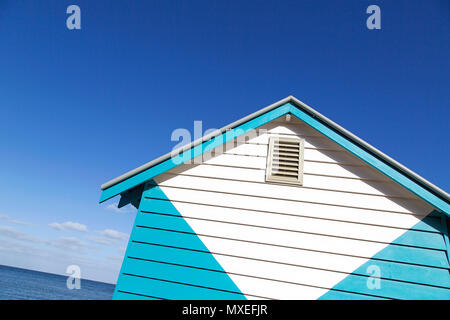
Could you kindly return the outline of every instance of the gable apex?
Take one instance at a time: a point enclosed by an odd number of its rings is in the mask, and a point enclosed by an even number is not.
[[[359,158],[378,170],[450,217],[450,198],[447,193],[426,180],[343,128],[291,95],[277,102],[209,134],[191,143],[158,158],[146,164],[105,183],[101,186],[102,192],[100,203],[133,188],[178,165],[172,161],[172,155],[189,153],[191,159],[220,145],[236,138],[240,135],[245,133],[286,114],[290,114],[301,120]],[[212,139],[221,135],[224,139]]]

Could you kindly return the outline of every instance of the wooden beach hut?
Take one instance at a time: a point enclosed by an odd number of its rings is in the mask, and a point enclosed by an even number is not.
[[[450,299],[449,234],[450,196],[445,192],[295,98],[290,96],[183,147],[167,154],[102,185],[101,202],[120,195],[119,206],[133,204],[138,210],[114,294],[114,299]]]

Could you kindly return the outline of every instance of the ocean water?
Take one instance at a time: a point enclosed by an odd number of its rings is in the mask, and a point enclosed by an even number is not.
[[[0,265],[0,300],[93,300],[111,300],[115,286],[116,285],[99,282],[89,280],[81,279],[81,289],[68,289],[66,285],[67,277],[58,275],[35,271]]]

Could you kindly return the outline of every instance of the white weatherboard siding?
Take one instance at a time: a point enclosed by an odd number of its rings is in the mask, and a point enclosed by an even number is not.
[[[417,223],[433,210],[431,206],[300,121],[287,122],[277,120],[260,128],[268,131],[256,134],[248,140],[233,147],[227,146],[227,150],[217,150],[204,163],[186,164],[171,170],[154,179],[166,195],[244,294],[250,299],[256,296],[278,299],[317,299]],[[265,173],[268,137],[275,134],[305,138],[303,186],[265,183]]]

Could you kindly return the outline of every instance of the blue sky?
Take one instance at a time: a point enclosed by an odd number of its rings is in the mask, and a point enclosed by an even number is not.
[[[450,83],[450,9],[448,1],[178,1],[86,1],[38,0],[22,1],[2,0],[0,4],[0,180],[0,264],[4,264],[62,274],[70,264],[81,265],[82,277],[109,282],[115,282],[135,214],[132,208],[117,210],[114,206],[118,198],[99,205],[100,184],[170,151],[177,142],[170,141],[171,132],[178,127],[193,130],[193,120],[202,120],[204,129],[221,127],[291,94],[298,98],[446,191],[450,189],[449,157]],[[66,25],[66,7],[76,3],[81,9],[81,30],[67,30]],[[366,9],[371,3],[381,7],[381,30],[368,30]]]

